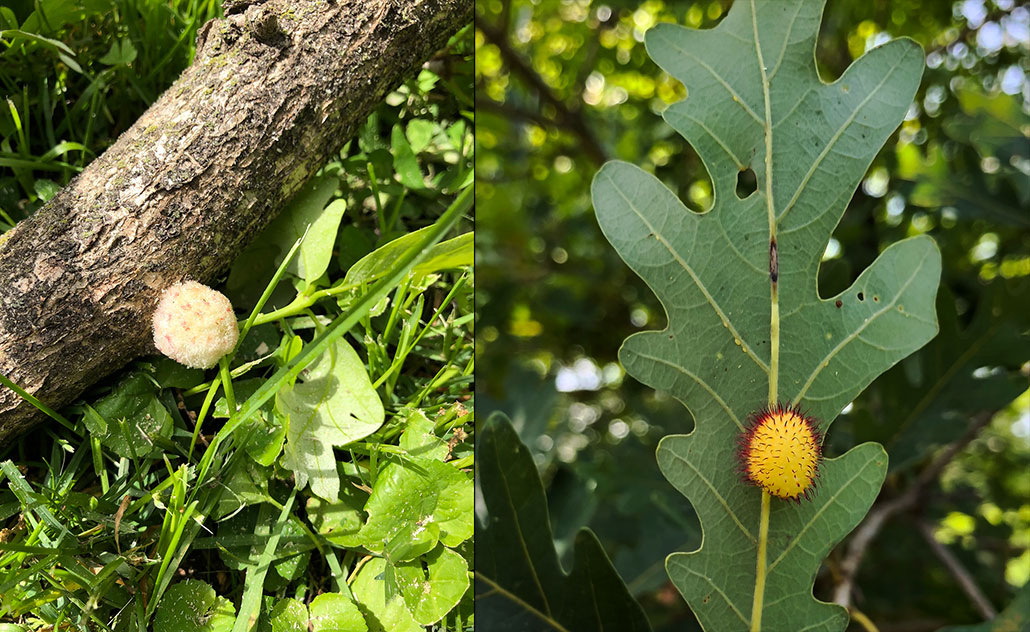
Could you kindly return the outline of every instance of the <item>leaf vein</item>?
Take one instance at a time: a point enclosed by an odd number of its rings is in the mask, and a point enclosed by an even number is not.
[[[715,497],[720,503],[741,531],[754,543],[756,539],[746,527],[745,527],[724,498],[709,480],[692,463],[682,456],[676,453],[670,451],[675,458],[683,463],[693,471],[701,481],[703,481]]]
[[[835,503],[843,491],[847,490],[854,481],[863,474],[874,461],[873,459],[869,459],[864,463],[860,469],[837,489],[834,493],[812,517],[790,542],[776,559],[770,564],[768,572],[771,574],[780,561],[799,543],[806,532],[816,521],[817,519]]]
[[[799,184],[792,197],[778,218],[778,222],[783,222],[786,216],[796,203],[814,173],[831,150],[867,103],[873,99],[898,68],[900,64],[893,67],[880,81],[876,86],[858,105],[833,135]]]
[[[637,216],[647,227],[657,241],[661,243],[675,260],[689,275],[723,323],[737,339],[745,340],[728,318],[695,271],[689,264],[668,241],[656,226],[651,223],[645,215],[618,186],[610,176],[608,176],[613,188]],[[767,373],[769,368],[749,347],[744,350],[752,360]]]
[[[685,112],[679,114],[694,123],[710,136],[725,152],[740,170],[744,170],[746,167],[742,162],[731,150],[720,137],[719,137],[704,123],[699,119]]]
[[[494,581],[482,572],[474,572],[476,578],[484,581],[498,594],[509,599],[529,612],[553,627],[556,630],[560,632],[569,632],[567,629],[549,615],[541,612],[530,604],[521,599],[519,596],[512,593]],[[475,600],[490,596],[494,593],[482,593],[474,597]]]
[[[718,394],[715,390],[710,387],[707,383],[698,376],[681,365],[656,356],[652,356],[647,354],[637,353],[637,356],[662,364],[679,371],[692,379],[699,385],[706,390],[727,413],[742,432],[745,429],[742,423],[734,412]]]
[[[899,289],[891,301],[864,321],[861,326],[843,339],[817,364],[802,388],[792,402],[795,406],[801,401],[824,367],[839,351],[856,338],[873,322],[880,316],[892,308],[923,268],[923,260],[915,267],[911,275]]]
[[[801,9],[802,3],[798,1],[796,11],[790,20],[787,32],[784,38],[784,42],[772,71],[768,75],[767,80],[771,83],[779,68],[785,56],[785,52],[789,44],[791,34],[792,35],[794,26]]]
[[[758,123],[762,125],[762,120],[754,111],[740,96],[727,81],[726,81],[708,64],[700,58],[679,46],[674,42],[667,40],[670,46],[687,57],[691,58],[711,74],[727,91],[732,96],[734,101],[738,104]]]
[[[717,592],[730,607],[740,620],[747,625],[751,624],[737,608],[723,591],[715,584],[713,580],[703,574],[686,567],[684,567],[687,572],[703,579]]]
[[[526,559],[536,587],[542,599],[547,617],[550,621],[552,617],[551,609],[547,595],[543,588],[535,567],[534,561],[528,550],[525,539],[518,516],[519,515],[512,501],[512,496],[505,470],[501,469],[499,477],[503,484],[505,492],[504,496],[514,519],[514,525],[519,537],[519,541],[524,555]],[[496,587],[500,590],[500,585]]]

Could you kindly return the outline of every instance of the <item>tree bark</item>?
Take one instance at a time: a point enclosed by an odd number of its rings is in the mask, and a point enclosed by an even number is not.
[[[158,296],[165,287],[185,279],[210,280],[225,270],[239,252],[316,170],[328,161],[393,87],[410,75],[458,29],[472,20],[472,0],[248,0],[226,3],[226,18],[209,22],[199,31],[195,61],[137,122],[44,207],[0,238],[0,373],[54,409],[68,403],[90,385],[142,353],[153,353],[150,321]],[[13,437],[40,419],[38,411],[11,390],[0,385],[0,439]]]

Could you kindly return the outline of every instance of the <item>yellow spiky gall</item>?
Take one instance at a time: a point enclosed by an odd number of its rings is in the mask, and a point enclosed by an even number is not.
[[[762,488],[770,494],[779,498],[799,502],[802,497],[808,499],[815,488],[821,457],[822,438],[817,420],[805,414],[796,406],[778,404],[761,409],[750,416],[747,427],[741,435],[738,453],[740,468],[747,482]]]

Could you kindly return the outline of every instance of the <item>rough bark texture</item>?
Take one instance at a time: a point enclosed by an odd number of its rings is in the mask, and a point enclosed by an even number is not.
[[[226,18],[210,22],[200,30],[195,62],[114,144],[37,213],[0,238],[0,373],[54,408],[68,403],[87,387],[140,354],[153,352],[149,320],[161,290],[183,279],[209,280],[225,270],[249,239],[258,232],[317,169],[327,162],[392,88],[412,73],[459,28],[472,20],[472,0],[269,0],[262,2],[226,2]],[[39,420],[39,413],[13,392],[0,385],[0,439],[12,437]]]

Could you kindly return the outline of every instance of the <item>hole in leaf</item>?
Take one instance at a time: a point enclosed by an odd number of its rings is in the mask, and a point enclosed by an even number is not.
[[[738,198],[742,200],[748,197],[757,190],[757,178],[755,172],[749,167],[746,169],[738,172],[736,188],[736,194]]]
[[[864,301],[864,294],[863,292],[859,292],[857,295],[858,300],[860,301]]]

